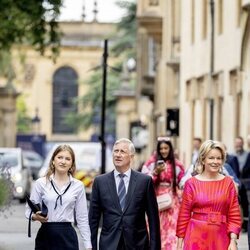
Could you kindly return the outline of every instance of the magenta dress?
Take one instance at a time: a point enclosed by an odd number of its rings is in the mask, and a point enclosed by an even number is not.
[[[181,195],[177,193],[178,194],[173,194],[171,184],[172,184],[173,176],[171,165],[166,161],[166,169],[158,176],[153,175],[153,170],[155,166],[155,157],[154,155],[143,165],[142,172],[148,175],[152,176],[153,182],[158,185],[155,185],[155,189],[156,195],[161,195],[159,194],[167,193],[171,194],[173,200],[172,207],[169,209],[159,212],[160,221],[161,243],[161,250],[176,250],[177,239],[176,236],[176,227],[178,216],[180,205],[180,201]],[[175,161],[176,167],[177,184],[179,183],[184,174],[184,169],[183,164],[177,160]]]
[[[241,228],[241,219],[240,210],[236,190],[233,182],[230,177],[226,176],[222,180],[210,181],[203,181],[193,177],[187,181],[184,188],[183,197],[178,219],[176,235],[180,238],[184,238],[184,250],[227,250],[230,242],[230,232],[239,235]]]

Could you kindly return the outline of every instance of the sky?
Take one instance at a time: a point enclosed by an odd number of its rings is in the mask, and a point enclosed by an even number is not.
[[[85,21],[90,22],[94,19],[93,18],[94,0],[64,0],[63,6],[65,6],[61,9],[61,13],[60,20],[64,21],[81,20],[83,20],[81,16],[83,11],[83,3],[85,3],[85,12],[86,16]],[[97,0],[97,5],[98,9],[97,20],[100,22],[118,22],[120,18],[121,18],[123,14],[123,10],[121,9],[115,4],[116,0]]]

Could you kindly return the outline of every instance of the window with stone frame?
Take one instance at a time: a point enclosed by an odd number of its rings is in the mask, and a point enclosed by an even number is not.
[[[52,125],[52,132],[55,134],[72,134],[76,132],[73,125],[69,125],[66,121],[66,117],[73,112],[77,112],[77,106],[74,100],[78,95],[78,75],[73,68],[65,66],[60,68],[54,73],[53,80],[53,101],[52,99],[53,104]]]

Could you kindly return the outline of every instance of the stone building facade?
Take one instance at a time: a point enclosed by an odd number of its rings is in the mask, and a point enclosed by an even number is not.
[[[190,165],[193,137],[200,137],[204,140],[209,139],[221,140],[226,144],[229,151],[233,150],[234,137],[240,135],[245,139],[250,132],[250,115],[248,110],[250,105],[250,0],[210,0],[164,1],[138,0],[137,16],[138,20],[138,86],[137,90],[138,100],[143,96],[147,96],[153,107],[152,113],[148,114],[148,121],[151,136],[149,150],[144,153],[146,157],[154,147],[157,136],[169,133],[166,129],[166,110],[170,108],[179,108],[179,136],[172,137],[174,143],[179,152],[179,156],[186,166]]]
[[[0,132],[1,130],[0,137],[0,147],[13,147],[14,144],[15,146],[15,140],[16,140],[15,136],[16,132],[16,99],[18,95],[18,94],[13,86],[11,82],[7,82],[7,84],[5,85],[0,87]]]
[[[38,114],[40,120],[39,133],[46,135],[47,141],[69,141],[90,140],[93,129],[77,132],[64,123],[64,119],[67,114],[71,112],[77,112],[78,106],[71,104],[74,97],[82,96],[87,90],[87,86],[82,84],[93,72],[94,68],[102,65],[104,40],[109,38],[111,34],[115,31],[115,23],[99,23],[95,20],[92,22],[77,21],[71,22],[60,22],[60,27],[63,33],[62,43],[60,54],[55,64],[51,59],[41,56],[39,53],[28,47],[23,47],[22,51],[18,50],[13,50],[14,60],[15,77],[12,82],[16,90],[24,98],[27,109],[27,115],[31,118]],[[6,142],[1,146],[15,146],[15,135],[16,113],[14,112],[12,122],[12,136],[6,136]],[[0,121],[3,121],[7,118],[1,110],[0,117]],[[1,98],[0,108],[5,110],[4,104]],[[22,63],[19,62],[23,55],[25,59]],[[108,61],[112,66],[112,58],[109,57]],[[0,122],[0,127],[5,126]],[[15,110],[15,103],[13,107]]]
[[[157,136],[167,134],[166,127],[166,114],[167,108],[175,109],[179,107],[180,103],[180,55],[180,1],[165,1],[161,0],[157,1],[143,0],[139,0],[137,12],[138,28],[137,63],[137,75],[138,79],[137,92],[137,100],[141,100],[143,97],[147,96],[149,104],[153,107],[144,115],[149,131],[149,142],[148,147],[143,152],[147,157],[154,150]],[[173,143],[177,144],[177,138],[175,135]],[[140,118],[140,111],[138,111],[139,115]]]

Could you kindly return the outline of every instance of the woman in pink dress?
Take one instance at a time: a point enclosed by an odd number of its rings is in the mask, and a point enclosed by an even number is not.
[[[182,198],[182,202],[179,214],[176,234],[178,238],[177,249],[192,250],[237,250],[237,241],[241,228],[241,220],[239,204],[235,186],[231,178],[222,174],[221,169],[225,160],[226,153],[223,144],[216,141],[208,140],[203,143],[199,151],[199,155],[197,165],[198,174],[188,180],[185,185]]]
[[[146,174],[151,176],[153,180],[156,194],[158,196],[162,194],[167,193],[172,197],[172,204],[170,208],[160,211],[159,212],[160,219],[161,239],[161,250],[176,250],[176,227],[178,215],[180,204],[180,193],[178,187],[180,181],[184,174],[184,169],[183,165],[179,160],[175,159],[173,145],[168,137],[159,137],[157,144],[157,150],[146,163],[142,166],[142,172]]]

